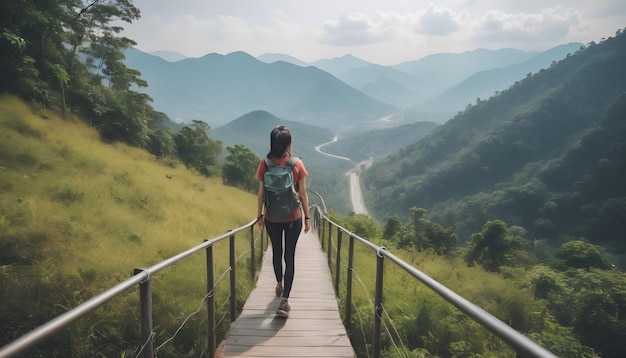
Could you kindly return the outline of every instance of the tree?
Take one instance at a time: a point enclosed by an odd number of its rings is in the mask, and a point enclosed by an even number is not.
[[[389,241],[396,242],[399,240],[398,236],[401,231],[402,227],[402,222],[399,216],[395,215],[388,219],[385,225],[382,238]]]
[[[522,242],[520,237],[509,234],[507,224],[500,220],[488,221],[483,227],[481,233],[476,233],[472,234],[468,243],[469,248],[465,258],[466,262],[471,265],[475,262],[479,264],[489,271],[498,271],[500,266],[502,266],[510,260],[513,252],[522,248]]]
[[[258,183],[254,176],[260,159],[257,156],[252,150],[245,146],[240,144],[233,146],[228,146],[226,149],[230,154],[226,157],[222,166],[222,177],[224,184],[234,186],[253,193],[258,187]]]
[[[426,228],[425,235],[430,246],[434,248],[439,255],[448,254],[456,247],[457,235],[453,227],[444,227],[440,225],[435,223],[429,222],[429,224]]]
[[[194,128],[186,126],[182,128],[176,135],[174,139],[180,160],[188,167],[193,167],[206,176],[213,176],[217,170],[217,158],[221,150],[222,141],[213,140],[208,137],[208,133],[210,126],[205,122],[198,120],[194,120],[192,125]]]
[[[603,259],[600,247],[581,240],[573,240],[562,244],[560,250],[556,255],[561,261],[563,268],[582,268],[589,269],[593,267],[601,269],[607,269],[610,265]]]

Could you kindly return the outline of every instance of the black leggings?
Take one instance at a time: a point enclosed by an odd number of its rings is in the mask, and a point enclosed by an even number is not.
[[[283,298],[288,298],[291,290],[294,277],[295,266],[295,252],[297,241],[302,229],[302,219],[290,222],[280,223],[265,221],[266,229],[272,243],[273,257],[273,265],[277,283],[281,282],[283,278],[282,262],[283,258],[283,232],[284,234],[284,257],[285,265]]]

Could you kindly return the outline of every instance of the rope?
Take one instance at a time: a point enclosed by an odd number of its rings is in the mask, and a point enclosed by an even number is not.
[[[215,287],[224,277],[226,273],[230,271],[230,267],[229,269],[223,272],[215,283],[211,290],[203,297],[197,310],[188,315],[173,335],[156,348],[155,351],[157,351],[165,345],[174,339],[177,335],[182,329],[191,317],[192,317],[199,313],[204,306],[205,301],[211,296],[212,298]],[[147,341],[142,348],[140,352],[142,351],[147,343]],[[138,356],[135,358],[138,358],[139,354]]]

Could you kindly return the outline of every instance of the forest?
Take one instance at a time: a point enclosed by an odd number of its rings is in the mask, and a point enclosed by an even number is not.
[[[454,226],[463,244],[488,221],[498,219],[527,230],[527,240],[537,243],[547,243],[555,247],[571,239],[581,239],[602,246],[615,255],[614,264],[626,267],[623,257],[626,253],[624,243],[626,196],[621,180],[626,174],[626,94],[626,35],[619,29],[615,36],[598,43],[593,43],[546,69],[528,76],[487,100],[480,99],[421,140],[399,150],[364,173],[366,196],[377,218],[383,220],[392,215],[407,217],[411,207],[427,208],[429,218],[446,226]]]

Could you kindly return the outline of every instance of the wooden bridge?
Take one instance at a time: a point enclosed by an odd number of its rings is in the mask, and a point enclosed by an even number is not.
[[[233,324],[229,333],[216,352],[217,357],[354,357],[355,354],[340,317],[327,260],[316,234],[312,231],[300,236],[296,249],[295,276],[289,300],[291,307],[290,317],[286,319],[275,316],[281,298],[276,297],[274,291],[276,283],[272,265],[272,252],[270,247],[265,254],[258,282],[245,303],[242,312]]]

